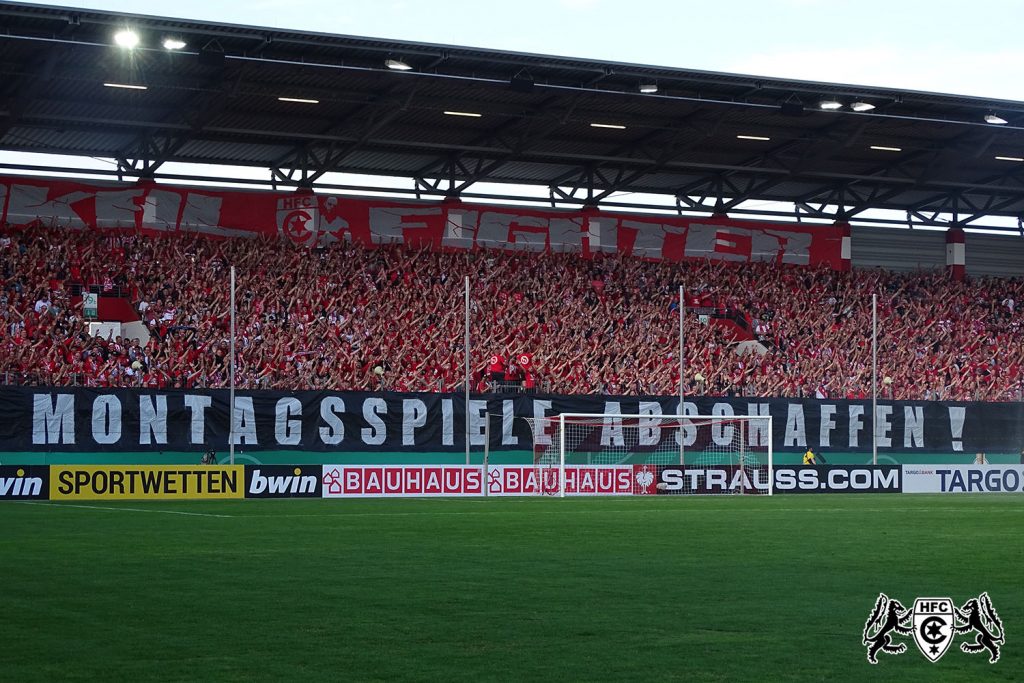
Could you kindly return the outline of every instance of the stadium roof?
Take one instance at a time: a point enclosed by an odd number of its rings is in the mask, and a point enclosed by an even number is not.
[[[785,202],[789,217],[866,220],[874,209],[899,210],[909,224],[990,227],[992,216],[1014,217],[1019,231],[1024,210],[1024,106],[1023,102],[688,70],[35,5],[1,3],[0,8],[0,149],[117,159],[117,177],[194,178],[161,172],[167,161],[268,168],[267,184],[337,187],[323,183],[326,174],[338,172],[410,178],[415,191],[428,196],[500,197],[473,191],[482,182],[513,185],[547,185],[553,202],[621,207],[646,205],[621,200],[617,193],[666,194],[681,209],[745,214],[752,202]],[[127,27],[137,34],[140,45],[129,50],[115,45],[115,33]],[[167,37],[185,43],[175,50],[162,46]],[[838,102],[839,109],[822,110],[822,101]]]

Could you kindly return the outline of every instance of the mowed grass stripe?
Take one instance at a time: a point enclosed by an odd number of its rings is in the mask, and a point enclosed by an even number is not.
[[[1,553],[8,618],[0,622],[5,651],[5,678],[12,680],[615,680],[1012,680],[1024,666],[1024,592],[1019,588],[1021,501],[1011,496],[810,496],[677,499],[432,501],[428,500],[258,501],[125,504],[131,508],[232,515],[222,518],[15,505],[0,505]],[[879,590],[908,601],[919,595],[948,595],[958,602],[988,590],[1009,633],[1001,662],[994,666],[954,649],[934,666],[913,650],[872,667],[865,662],[860,632]]]

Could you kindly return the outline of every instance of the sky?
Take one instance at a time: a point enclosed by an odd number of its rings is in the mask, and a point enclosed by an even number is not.
[[[1024,0],[987,0],[977,3],[964,0],[674,0],[516,0],[509,2],[450,0],[418,1],[412,0],[250,0],[245,2],[218,0],[103,0],[99,1],[39,3],[271,27],[490,48],[664,66],[929,91],[1024,101],[1024,42],[1019,37],[1024,21]]]

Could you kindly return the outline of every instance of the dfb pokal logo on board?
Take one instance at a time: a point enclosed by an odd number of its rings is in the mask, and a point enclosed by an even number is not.
[[[654,481],[654,475],[650,468],[646,466],[636,471],[634,478],[638,487],[646,492],[650,487]]]
[[[895,655],[908,651],[906,643],[894,641],[894,637],[911,636],[921,653],[931,662],[936,662],[947,652],[958,635],[975,634],[973,641],[969,636],[960,645],[961,652],[970,654],[987,652],[990,664],[998,661],[1001,647],[1005,641],[1003,626],[986,591],[973,598],[958,608],[950,597],[917,598],[909,609],[896,599],[880,593],[864,627],[862,642],[867,648],[867,660],[876,665],[879,652]]]

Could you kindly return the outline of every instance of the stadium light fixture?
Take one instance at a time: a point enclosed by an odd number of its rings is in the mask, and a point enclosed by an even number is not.
[[[866,112],[876,109],[875,105],[867,102],[862,101],[858,101],[851,104],[851,109],[856,112]]]
[[[307,98],[285,97],[282,96],[277,98],[279,101],[286,102],[308,104],[319,104],[320,100],[316,99]]]
[[[993,113],[989,113],[984,116],[984,122],[995,125],[1004,125],[1008,123],[1007,120]]]
[[[122,89],[137,90],[146,90],[149,88],[145,85],[129,84],[118,83],[110,82],[104,82],[103,84],[105,87]]]
[[[407,63],[401,60],[392,58],[387,58],[384,65],[391,70],[402,71],[407,71],[412,70],[413,67]]]
[[[164,48],[170,51],[174,51],[184,49],[187,45],[187,43],[179,38],[168,36],[170,37],[165,37],[162,44]]]
[[[1020,157],[1000,156],[995,156],[996,160],[1016,162],[1024,162],[1024,158]]]
[[[130,29],[123,29],[114,34],[114,43],[121,48],[130,49],[134,48],[139,45],[140,39],[137,33]]]
[[[474,118],[478,118],[482,117],[482,114],[473,112],[457,111],[447,110],[442,113],[451,116],[457,116]]]
[[[836,110],[840,109],[844,106],[840,101],[833,99],[825,99],[819,102],[819,107],[823,110]]]
[[[658,92],[658,85],[655,83],[643,83],[639,85],[639,92],[645,94],[653,94]]]
[[[890,146],[872,145],[871,144],[870,149],[878,151],[894,152],[898,152],[902,151],[902,148]]]
[[[742,140],[763,141],[769,141],[772,139],[770,137],[764,136],[751,135],[743,134],[739,134],[735,137]]]
[[[594,128],[612,129],[619,130],[626,130],[626,125],[617,124],[601,123],[593,122],[589,125]]]

